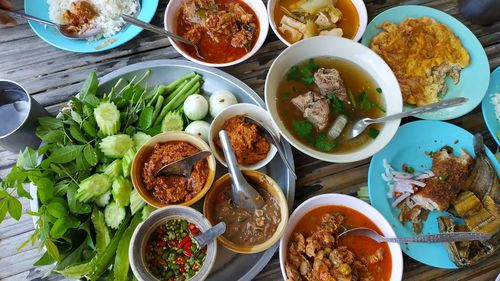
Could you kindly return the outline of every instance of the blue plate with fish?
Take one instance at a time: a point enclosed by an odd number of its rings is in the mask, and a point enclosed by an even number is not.
[[[36,22],[28,21],[34,32],[44,41],[53,46],[67,51],[85,53],[91,53],[104,51],[112,49],[126,43],[138,35],[142,30],[142,28],[125,24],[118,33],[106,38],[92,41],[88,41],[84,39],[69,39],[63,36],[55,29]],[[50,21],[48,0],[30,0],[24,2],[25,13]],[[157,9],[159,0],[151,0],[143,1],[140,2],[140,12],[137,16],[138,19],[149,23],[152,19]]]
[[[482,102],[482,111],[485,122],[491,134],[497,143],[500,146],[500,120],[496,118],[495,106],[492,101],[492,99],[498,92],[499,96],[499,104],[498,106],[500,110],[500,67],[497,67],[492,73],[490,79],[489,87],[485,96]]]
[[[374,155],[369,166],[368,185],[371,204],[384,215],[395,231],[398,237],[409,237],[418,236],[413,232],[411,223],[402,224],[398,219],[399,209],[391,206],[394,199],[387,196],[389,188],[386,182],[381,178],[385,170],[382,160],[387,159],[388,163],[396,170],[402,170],[402,165],[405,164],[414,168],[415,172],[421,172],[432,169],[432,158],[427,154],[438,150],[447,145],[453,148],[453,154],[458,155],[461,148],[472,156],[475,157],[473,146],[473,135],[460,127],[452,124],[440,121],[423,120],[409,123],[402,126],[388,145],[378,153]],[[433,267],[454,269],[458,267],[450,259],[445,243],[405,243],[400,245],[404,253],[416,260]],[[454,218],[458,223],[462,223],[461,219],[456,218],[447,212],[432,211],[423,225],[422,234],[435,234],[440,233],[437,218],[441,216],[449,216]],[[500,165],[490,150],[486,148],[486,154],[499,174],[500,170]]]
[[[448,89],[442,99],[449,99],[457,97],[465,97],[469,99],[468,103],[455,107],[442,109],[436,111],[423,113],[416,115],[418,118],[433,120],[448,120],[460,117],[470,112],[480,104],[486,92],[489,81],[489,63],[485,52],[480,42],[474,34],[462,23],[458,20],[444,12],[425,6],[409,5],[405,5],[392,8],[385,11],[376,16],[368,25],[361,41],[362,44],[369,47],[372,40],[382,30],[378,28],[383,22],[390,22],[399,23],[408,18],[430,17],[447,26],[460,40],[464,48],[468,51],[470,58],[470,64],[461,71],[460,80],[458,84],[454,84],[450,77],[446,77],[446,84]],[[404,105],[404,110],[408,112],[414,106]]]

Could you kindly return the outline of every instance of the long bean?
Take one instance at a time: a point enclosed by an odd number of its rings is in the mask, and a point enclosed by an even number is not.
[[[168,112],[174,109],[173,105],[177,103],[179,99],[180,99],[194,87],[195,85],[200,84],[199,81],[201,80],[201,76],[197,75],[187,83],[182,88],[173,98],[173,99],[168,102],[166,106],[164,106],[154,125],[159,125]]]
[[[177,86],[183,82],[192,78],[196,76],[197,75],[195,72],[191,72],[179,78],[168,85],[166,86],[160,86],[164,89],[165,93],[169,93],[174,90]]]
[[[182,106],[185,100],[191,95],[199,93],[199,92],[201,88],[201,83],[197,82],[199,83],[194,84],[196,85],[190,89],[185,95],[178,99],[176,103],[173,104],[172,108],[175,109],[176,109]]]
[[[142,221],[142,214],[136,214],[133,218],[128,228],[126,229],[121,238],[117,248],[115,260],[113,270],[114,279],[118,281],[122,281],[127,280],[127,277],[129,269],[129,263],[130,263],[128,254],[129,250],[130,241],[133,233],[138,224]]]
[[[182,81],[175,90],[165,98],[164,105],[166,106],[168,102],[169,102],[175,97],[176,97],[178,93],[182,90],[189,81]]]
[[[164,97],[160,95],[159,97],[158,95],[158,99],[155,106],[152,117],[153,122],[155,121],[158,115],[159,114],[162,107],[164,101]]]

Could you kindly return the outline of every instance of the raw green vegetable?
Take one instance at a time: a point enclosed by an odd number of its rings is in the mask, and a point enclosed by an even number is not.
[[[120,207],[115,203],[117,202],[111,202],[111,203],[107,205],[104,211],[104,215],[106,224],[110,227],[115,229],[118,228],[125,218],[126,217],[126,213],[125,208],[121,207]]]
[[[119,135],[114,135],[103,138],[99,146],[100,149],[105,156],[113,158],[122,158],[129,149],[133,147],[134,143],[131,137],[127,135],[123,134],[117,134]]]
[[[149,205],[145,205],[142,210],[142,216],[143,220],[146,220],[149,216],[155,209]]]
[[[98,208],[94,206],[91,217],[91,220],[94,226],[94,229],[96,233],[96,248],[98,252],[100,252],[104,251],[108,244],[110,243],[111,239],[109,230],[105,223],[104,215]]]
[[[211,96],[209,98],[209,107],[210,115],[215,118],[220,112],[229,106],[230,106],[237,103],[237,99],[236,98],[232,93],[227,90],[218,90],[213,92]]]
[[[122,175],[122,160],[118,159],[115,159],[114,161],[109,164],[103,169],[103,173],[108,176],[108,177],[111,181],[115,180],[115,178]]]
[[[157,118],[160,113],[160,112],[162,108],[164,100],[164,98],[163,96],[159,96],[156,103],[152,116],[153,123]]]
[[[91,261],[91,269],[88,274],[84,275],[90,280],[97,280],[109,267],[113,260],[114,255],[115,256],[118,245],[126,229],[128,228],[130,220],[130,216],[126,216],[124,213],[122,221],[123,222],[115,233],[111,241],[108,245],[105,250],[97,254]]]
[[[133,218],[129,226],[125,231],[122,236],[118,245],[115,259],[113,269],[114,280],[123,281],[128,280],[129,264],[130,264],[129,257],[129,248],[131,240],[132,235],[134,231],[137,226],[142,220],[142,215],[138,214],[133,217]]]
[[[152,138],[151,136],[145,133],[141,132],[136,132],[132,137],[134,144],[137,149],[139,148],[146,142]]]
[[[130,175],[131,169],[131,165],[135,156],[136,152],[137,152],[135,148],[133,147],[126,152],[122,160],[122,168],[123,176],[125,177],[129,177]]]
[[[186,133],[187,132],[196,135],[203,139],[204,141],[208,143],[208,135],[210,127],[209,123],[205,121],[195,121],[191,123],[185,128]]]
[[[202,95],[196,94],[194,94],[190,96],[184,101],[183,107],[183,111],[186,116],[187,117],[191,120],[199,120],[203,119],[207,115],[209,106],[207,101]]]
[[[119,207],[125,207],[129,205],[131,192],[132,190],[132,184],[129,180],[119,176],[114,181],[112,185],[112,194],[114,199],[116,203]]]
[[[113,102],[102,102],[94,111],[94,116],[97,124],[102,133],[107,136],[116,134],[120,128],[120,113],[116,106]]]
[[[94,201],[95,204],[100,207],[104,208],[109,202],[111,198],[111,191],[107,191],[107,192],[97,197]]]
[[[191,72],[174,81],[168,85],[166,86],[162,86],[167,94],[168,93],[169,93],[179,86],[179,84],[180,84],[185,81],[191,79],[197,75],[195,72]]]
[[[131,191],[130,198],[130,208],[133,216],[136,212],[137,212],[141,210],[146,204],[146,203],[141,197],[135,189]]]
[[[168,112],[165,116],[162,122],[162,126],[161,128],[162,132],[173,131],[182,131],[184,127],[183,126],[182,114],[178,111],[174,111],[172,112]]]
[[[87,273],[91,270],[91,265],[90,261],[85,263],[75,264],[65,268],[62,270],[56,270],[56,272],[63,274],[65,278],[70,279],[79,279],[81,278]]]
[[[76,196],[76,198],[81,202],[89,202],[93,200],[100,195],[104,194],[106,192],[110,189],[112,183],[106,175],[97,173],[87,178],[80,183]]]

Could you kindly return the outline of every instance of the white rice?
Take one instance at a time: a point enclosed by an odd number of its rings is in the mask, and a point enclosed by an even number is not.
[[[91,22],[93,24],[102,28],[102,33],[95,37],[89,40],[96,40],[105,37],[109,37],[119,32],[125,23],[121,16],[123,14],[135,14],[139,8],[139,0],[86,0],[94,6],[98,14]],[[72,3],[77,1],[75,0],[47,0],[49,7],[49,16],[51,21],[61,24],[66,24],[63,20],[63,16],[66,10],[70,9]]]
[[[500,93],[496,93],[492,95],[491,102],[495,107],[495,111],[497,120],[500,121]]]

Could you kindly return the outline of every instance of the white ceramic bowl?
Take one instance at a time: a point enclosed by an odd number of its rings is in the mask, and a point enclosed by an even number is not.
[[[212,122],[209,131],[209,145],[216,159],[222,164],[227,167],[227,165],[222,150],[216,146],[213,140],[217,135],[221,129],[225,121],[235,116],[241,115],[248,116],[262,123],[273,132],[276,138],[279,139],[279,135],[278,130],[272,121],[271,117],[267,111],[259,106],[246,103],[240,103],[238,104],[232,105],[226,108],[217,115]],[[278,149],[272,144],[266,158],[252,165],[246,166],[240,165],[240,168],[245,169],[256,170],[261,168],[268,164],[274,157]]]
[[[366,29],[367,25],[367,21],[368,19],[366,7],[363,0],[351,0],[357,11],[359,19],[359,27],[357,32],[355,36],[352,40],[356,42],[360,40]],[[274,10],[276,6],[280,0],[269,0],[267,3],[267,11],[269,19],[270,24],[272,29],[279,39],[286,45],[291,46],[292,44],[290,43],[279,33],[276,22],[274,18]]]
[[[291,134],[280,119],[277,108],[277,89],[283,78],[292,66],[312,58],[327,56],[341,58],[358,65],[371,75],[378,86],[382,89],[386,106],[386,115],[389,115],[402,112],[402,98],[400,88],[395,76],[387,64],[374,52],[365,46],[348,39],[330,36],[319,36],[306,39],[296,43],[281,53],[273,63],[268,73],[265,84],[265,100],[268,111],[283,137],[297,149],[310,156],[323,161],[341,163],[353,162],[368,158],[386,146],[395,134],[400,124],[400,120],[386,122],[377,138],[369,144],[355,151],[347,153],[327,153],[316,150],[305,145]]]
[[[266,8],[262,1],[258,0],[241,0],[244,2],[255,12],[259,22],[259,31],[258,38],[252,50],[242,57],[233,61],[225,63],[210,63],[202,60],[187,53],[178,42],[170,38],[168,39],[172,45],[181,55],[190,60],[199,64],[212,67],[223,67],[235,65],[244,61],[253,56],[262,46],[267,36],[269,28],[269,20],[267,14]],[[176,19],[183,2],[187,2],[189,0],[171,0],[168,4],[164,16],[164,25],[166,30],[172,32],[176,33]]]
[[[130,265],[135,276],[140,281],[160,280],[148,271],[145,260],[144,251],[146,244],[152,232],[163,223],[169,220],[179,218],[184,219],[197,225],[201,232],[205,232],[212,227],[209,221],[201,213],[190,207],[174,205],[176,206],[169,206],[158,209],[152,212],[148,218],[137,226],[132,236],[129,249],[129,255]],[[207,245],[207,252],[205,260],[199,272],[190,279],[192,281],[201,281],[206,279],[210,273],[217,255],[217,239]]]
[[[285,268],[287,249],[289,238],[292,234],[295,227],[300,220],[309,212],[319,207],[325,206],[338,205],[348,207],[357,211],[363,214],[367,217],[380,229],[384,236],[391,237],[396,237],[396,235],[389,223],[374,207],[359,199],[348,195],[331,193],[329,194],[318,195],[307,200],[298,206],[289,218],[288,224],[284,234],[280,241],[279,254],[280,264],[282,275],[284,280],[287,280]],[[392,271],[390,281],[398,281],[402,280],[403,266],[403,258],[401,248],[398,243],[390,243],[388,244],[391,255],[392,263]]]

